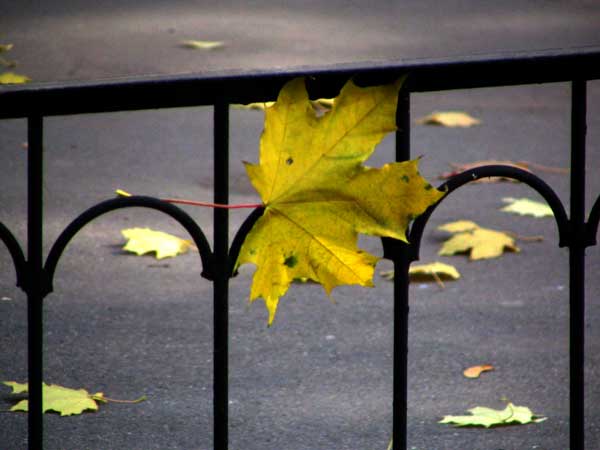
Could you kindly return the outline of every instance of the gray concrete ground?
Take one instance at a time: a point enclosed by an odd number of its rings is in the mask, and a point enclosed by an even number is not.
[[[0,42],[16,44],[10,56],[19,61],[18,70],[37,81],[72,80],[241,68],[263,68],[577,46],[600,45],[600,4],[594,2],[389,2],[216,3],[79,1],[36,5],[4,1],[0,6]],[[411,285],[408,448],[416,450],[568,449],[568,254],[558,247],[553,220],[512,216],[499,212],[502,197],[536,196],[521,184],[468,185],[444,202],[432,218],[423,242],[422,262],[438,259],[455,265],[464,277],[442,289],[432,284]],[[148,226],[181,234],[182,230],[158,214],[130,210],[109,215],[90,225],[75,239],[60,262],[54,292],[45,301],[45,381],[127,399],[146,394],[149,401],[136,405],[105,404],[98,413],[66,418],[45,416],[47,450],[131,450],[210,449],[212,443],[211,390],[212,290],[194,253],[162,262],[123,254],[120,228]],[[376,289],[340,288],[333,293],[337,304],[330,303],[318,285],[294,286],[283,300],[274,327],[266,328],[266,312],[261,304],[246,305],[252,268],[245,268],[231,283],[230,448],[235,450],[386,449],[391,433],[392,284],[378,277]],[[45,241],[48,247],[71,219],[120,187],[139,194],[212,199],[212,111],[208,108],[53,117],[46,122]],[[562,168],[569,165],[569,86],[557,84],[413,95],[414,118],[435,110],[462,109],[481,119],[482,125],[464,130],[413,126],[413,155],[422,155],[422,173],[432,181],[453,162],[493,159],[524,160]],[[462,218],[523,235],[543,235],[543,243],[521,243],[521,253],[472,264],[463,257],[436,257],[443,235],[435,231],[436,225]],[[8,253],[0,251],[0,381],[26,379],[26,297],[16,288]],[[0,121],[0,219],[25,243],[25,123],[21,120]],[[600,448],[599,329],[599,248],[587,251],[587,449]],[[257,199],[246,179],[241,160],[255,160],[263,113],[231,110],[231,202]],[[476,405],[502,407],[504,397],[549,418],[541,424],[495,429],[457,429],[436,423],[444,414],[459,414]],[[588,209],[600,190],[600,82],[589,83]],[[26,449],[26,416],[0,413],[0,450]],[[181,39],[223,40],[225,48],[204,53],[177,48]],[[540,174],[568,205],[568,175]],[[480,363],[492,363],[497,369],[478,380],[465,380],[461,369]],[[392,160],[393,142],[387,138],[373,159],[373,165]],[[208,235],[212,234],[211,211],[189,209]],[[232,212],[232,234],[248,213]],[[8,389],[0,388],[0,409],[10,407]],[[364,248],[381,253],[378,240],[364,239]],[[384,260],[378,269],[391,268]]]

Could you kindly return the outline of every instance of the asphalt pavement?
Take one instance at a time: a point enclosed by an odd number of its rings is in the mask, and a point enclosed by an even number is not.
[[[248,69],[270,69],[340,63],[480,54],[600,45],[600,4],[595,1],[478,2],[474,1],[334,2],[129,2],[79,0],[68,2],[0,2],[0,43],[12,43],[16,70],[39,82],[90,80],[128,76]],[[408,448],[412,450],[568,450],[568,252],[558,247],[554,220],[515,216],[500,212],[503,197],[539,197],[519,183],[467,185],[443,203],[432,217],[423,240],[422,263],[438,260],[455,265],[463,277],[444,286],[414,282],[410,289]],[[149,398],[141,404],[101,404],[99,412],[70,417],[45,415],[45,448],[49,450],[191,450],[212,448],[212,286],[200,276],[201,264],[195,252],[162,261],[123,253],[120,229],[145,225],[184,236],[182,228],[154,212],[127,210],[107,215],[85,228],[69,246],[58,267],[54,292],[45,301],[45,382],[98,392],[117,399]],[[318,285],[294,285],[282,300],[274,326],[266,327],[267,313],[260,301],[248,306],[252,267],[244,267],[230,285],[230,449],[235,450],[386,450],[391,436],[392,350],[392,283],[376,275],[376,288],[336,288],[331,302]],[[53,117],[45,120],[45,244],[47,249],[73,217],[121,188],[137,194],[212,200],[212,109],[201,108]],[[413,120],[436,110],[462,110],[480,119],[481,125],[460,129],[412,125],[412,154],[421,157],[421,173],[433,182],[453,164],[489,159],[527,161],[555,168],[569,167],[570,88],[566,83],[412,95]],[[0,120],[0,220],[26,245],[26,121]],[[17,287],[8,252],[0,250],[0,381],[26,379],[26,297]],[[460,218],[523,236],[542,236],[542,242],[518,242],[522,252],[473,263],[463,256],[440,257],[435,254],[446,236],[435,227]],[[599,249],[587,249],[586,449],[600,449],[600,366]],[[242,160],[256,161],[263,112],[231,109],[231,202],[258,201],[243,170]],[[462,414],[476,405],[502,408],[507,399],[549,419],[538,424],[490,429],[459,429],[437,423],[444,414]],[[600,189],[600,81],[588,84],[588,212]],[[27,419],[23,414],[1,412],[0,417],[0,450],[26,449]],[[534,169],[569,206],[569,175]],[[222,48],[209,51],[191,50],[178,46],[186,38],[225,42]],[[186,207],[208,236],[212,235],[212,211]],[[387,138],[369,163],[377,166],[393,159],[393,139]],[[475,381],[463,378],[462,369],[485,362],[496,368]],[[232,237],[248,213],[237,210],[230,215]],[[363,248],[381,255],[378,239],[362,239]],[[0,410],[10,408],[9,389],[0,387]],[[382,260],[376,271],[390,270],[390,263]]]

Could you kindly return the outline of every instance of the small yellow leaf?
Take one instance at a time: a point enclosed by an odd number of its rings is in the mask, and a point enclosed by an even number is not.
[[[4,66],[8,68],[12,68],[16,66],[16,62],[14,61],[8,60],[3,57],[0,57],[0,65]],[[13,44],[0,44],[0,54],[11,50],[13,46]]]
[[[438,254],[444,256],[454,255],[458,253],[470,253],[470,259],[473,260],[494,258],[502,255],[505,250],[519,253],[520,249],[516,246],[514,238],[503,232],[481,227],[470,221],[459,221],[446,224],[437,228],[440,230],[450,232],[455,234],[450,238],[444,242]]]
[[[275,102],[253,102],[255,103],[243,104],[237,104],[231,105],[235,108],[239,109],[260,110],[264,111],[266,109],[274,105]]]
[[[133,195],[128,192],[121,189],[116,189],[115,192],[116,195],[120,197],[130,197]]]
[[[333,105],[335,99],[331,98],[331,99],[322,98],[310,102],[314,110],[318,112],[325,112],[331,109]],[[267,102],[257,102],[246,104],[234,104],[233,107],[238,109],[261,110],[263,111],[275,104],[272,100]]]
[[[148,228],[132,228],[121,230],[122,234],[128,241],[122,249],[139,255],[143,255],[150,252],[156,252],[156,258],[160,259],[168,257],[172,257],[187,252],[192,244],[191,241],[182,239],[164,232],[152,230]]]
[[[224,47],[224,43],[220,41],[213,41],[191,40],[185,40],[180,43],[181,46],[190,49],[211,50]]]
[[[460,220],[453,222],[449,223],[438,226],[437,229],[441,231],[445,231],[451,233],[456,233],[474,230],[479,227],[475,222],[467,220]]]
[[[481,365],[473,366],[468,368],[463,371],[463,375],[468,378],[478,378],[482,372],[489,371],[493,371],[494,367],[492,365],[484,364],[486,365]]]
[[[457,111],[448,111],[446,112],[436,112],[417,120],[417,123],[423,125],[435,125],[447,127],[469,127],[480,123],[480,120],[474,118],[466,113]]]
[[[29,77],[11,72],[5,72],[0,74],[0,84],[21,84],[26,83],[32,81]]]
[[[554,215],[552,209],[545,203],[539,202],[525,198],[520,198],[518,199],[509,197],[507,198],[503,198],[502,201],[510,204],[501,209],[501,211],[522,215],[529,215],[537,218],[544,217],[553,217]]]
[[[460,274],[454,266],[437,261],[429,264],[421,264],[411,265],[409,270],[410,281],[427,281],[450,280],[455,280],[460,278]]]
[[[455,280],[460,278],[460,274],[454,266],[437,261],[429,264],[415,264],[410,266],[409,271],[409,275],[410,281],[421,282],[428,282],[435,281],[439,283],[440,280]],[[386,279],[393,280],[394,276],[394,271],[383,271],[379,274]]]

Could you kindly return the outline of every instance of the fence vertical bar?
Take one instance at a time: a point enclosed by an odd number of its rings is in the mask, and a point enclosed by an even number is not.
[[[229,281],[228,264],[228,240],[229,218],[227,209],[215,208],[213,226],[215,265],[213,285],[214,335],[213,412],[214,446],[215,450],[227,450],[228,446],[228,350],[229,330],[228,285]],[[229,105],[221,101],[214,105],[214,203],[227,204],[229,200],[229,167],[228,143],[229,139]]]
[[[43,444],[42,384],[43,374],[43,297],[42,293],[43,279],[43,163],[43,117],[39,115],[28,116],[28,216],[27,231],[28,261],[26,287],[27,297],[28,339],[28,372],[29,394],[28,429],[28,446],[30,450],[42,450]]]
[[[408,273],[410,262],[407,244],[396,242],[393,261],[394,269],[394,337],[393,360],[393,449],[406,449],[407,443],[407,370],[408,348],[409,285]],[[396,119],[398,129],[396,133],[396,161],[404,161],[410,159],[410,93],[403,88],[399,93]]]
[[[570,281],[569,289],[570,301],[570,450],[583,450],[585,438],[584,415],[584,355],[585,333],[585,245],[585,159],[586,119],[586,82],[582,80],[573,80],[572,85],[571,114],[571,159],[570,202],[571,238],[569,248],[569,259]]]

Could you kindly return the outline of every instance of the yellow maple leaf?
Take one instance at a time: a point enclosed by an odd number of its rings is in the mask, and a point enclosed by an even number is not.
[[[87,410],[98,410],[98,406],[96,400],[102,401],[103,395],[102,393],[91,394],[87,391],[83,389],[71,389],[58,385],[42,383],[42,394],[43,412],[52,411],[60,413],[61,416],[67,416],[81,413]],[[3,383],[13,388],[13,394],[20,394],[28,392],[28,383],[20,383],[9,381]],[[13,406],[10,410],[28,412],[28,399],[23,399]]]
[[[475,118],[466,113],[457,111],[447,111],[445,112],[434,112],[429,115],[417,120],[417,123],[423,125],[435,125],[447,127],[460,127],[464,128],[479,124],[481,121]]]
[[[132,228],[120,230],[121,232],[128,241],[122,249],[141,255],[152,252],[156,252],[156,259],[160,259],[168,257],[172,257],[187,252],[193,242],[182,239],[164,232],[152,230],[149,228]]]
[[[118,400],[105,397],[101,391],[91,395],[86,389],[73,389],[54,384],[50,384],[42,383],[42,406],[43,412],[53,411],[58,413],[62,416],[76,415],[89,410],[98,411],[98,402],[106,403],[110,402],[132,404],[139,403],[146,400],[146,395],[134,400]],[[20,383],[12,381],[5,381],[4,384],[12,388],[12,394],[28,394],[28,382]],[[29,407],[29,403],[28,399],[23,399],[11,407],[10,411],[21,412],[27,412]]]
[[[322,284],[328,295],[337,285],[348,284],[372,286],[374,267],[379,259],[357,247],[358,233],[406,240],[405,231],[409,222],[444,195],[420,176],[417,169],[418,160],[387,164],[378,169],[362,165],[386,134],[396,129],[395,120],[397,97],[401,82],[377,87],[359,88],[350,80],[335,100],[331,111],[319,116],[312,107],[302,79],[295,79],[284,86],[275,105],[265,110],[265,125],[260,144],[259,164],[245,163],[250,180],[259,193],[265,206],[264,214],[256,223],[246,238],[236,264],[252,263],[257,266],[251,288],[250,299],[264,298],[269,314],[269,325],[273,321],[279,300],[286,292],[293,279],[308,279]]]
[[[471,260],[486,259],[498,257],[502,255],[505,250],[516,252],[521,250],[516,246],[514,238],[503,232],[481,227],[474,222],[463,220],[441,225],[437,229],[455,234],[451,238],[444,242],[438,254],[444,256],[455,255],[453,254],[469,252]]]

